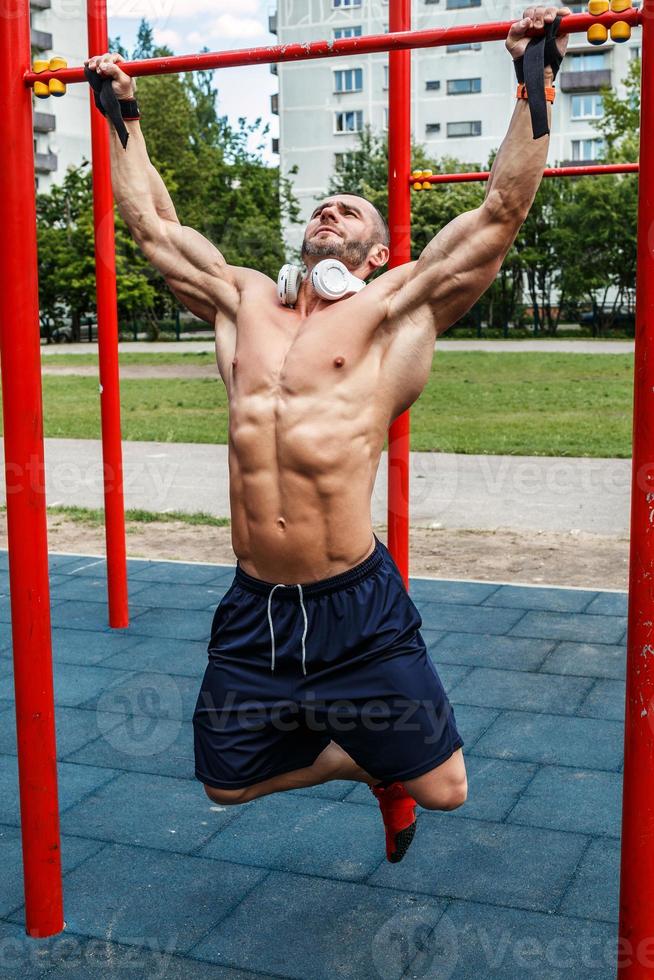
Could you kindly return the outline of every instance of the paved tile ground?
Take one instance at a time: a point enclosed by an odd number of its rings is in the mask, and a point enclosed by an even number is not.
[[[113,632],[106,627],[104,565],[82,556],[52,556],[53,631],[66,932],[43,941],[25,939],[6,553],[0,557],[0,977],[94,980],[154,977],[164,980],[254,980],[265,977],[329,980],[517,978],[611,980],[615,976],[625,660],[626,595],[618,593],[422,580],[412,581],[412,595],[421,612],[427,648],[449,694],[465,743],[470,795],[464,807],[449,813],[420,810],[415,842],[401,865],[387,864],[377,802],[364,784],[334,782],[226,808],[211,804],[193,774],[192,712],[203,673],[212,612],[234,576],[232,567],[130,561],[132,621],[128,630]]]

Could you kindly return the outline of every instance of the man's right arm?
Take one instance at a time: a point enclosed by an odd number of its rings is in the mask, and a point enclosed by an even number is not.
[[[163,274],[169,286],[186,308],[213,325],[219,313],[235,320],[241,294],[242,270],[227,264],[222,254],[209,240],[193,229],[180,224],[171,198],[161,177],[150,161],[139,121],[126,121],[130,138],[125,151],[113,127],[110,132],[113,191],[119,211],[147,260]],[[108,54],[88,60],[89,69],[100,70],[100,76],[112,78],[114,91],[119,99],[134,98],[134,82],[120,68],[120,55]]]

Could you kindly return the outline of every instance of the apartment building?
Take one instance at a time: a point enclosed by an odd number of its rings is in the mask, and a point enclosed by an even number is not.
[[[69,166],[79,165],[83,158],[90,159],[90,114],[88,88],[82,85],[72,85],[64,97],[35,100],[34,137],[37,190],[44,193],[54,183],[61,182]],[[47,59],[55,55],[64,57],[72,64],[82,64],[87,52],[87,32],[85,4],[67,4],[56,1],[53,9],[52,0],[30,0],[31,13],[32,57]]]
[[[326,188],[337,158],[357,146],[356,133],[369,123],[379,133],[388,128],[388,54],[281,64],[272,68],[279,76],[279,94],[272,97],[272,108],[280,117],[280,136],[274,147],[280,154],[282,171],[287,174],[296,166],[299,172],[291,177],[305,219]],[[412,54],[412,131],[415,140],[424,144],[433,157],[452,156],[468,163],[484,165],[505,134],[514,105],[516,81],[513,66],[502,41],[414,50]],[[585,35],[573,35],[559,76],[549,159],[550,166],[593,161],[601,154],[601,142],[593,124],[602,112],[601,86],[619,87],[632,58],[640,55],[640,28],[634,28],[631,40],[623,44],[606,43],[598,48],[588,44]],[[278,0],[276,13],[270,16],[270,28],[281,44],[388,32],[388,0]],[[512,0],[412,0],[412,25],[417,30],[473,23],[519,19],[526,4]],[[301,230],[288,229],[287,240],[290,247],[298,247]],[[586,5],[572,5],[576,13]]]

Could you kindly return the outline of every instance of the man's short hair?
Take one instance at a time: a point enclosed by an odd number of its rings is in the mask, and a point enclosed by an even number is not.
[[[386,246],[390,246],[390,230],[387,222],[376,206],[370,201],[362,195],[349,191],[345,191],[341,194],[357,197],[365,201],[374,209],[377,220],[377,228],[380,242]]]

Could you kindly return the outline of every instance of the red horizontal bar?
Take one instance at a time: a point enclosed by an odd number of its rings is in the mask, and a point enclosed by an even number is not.
[[[130,77],[138,77],[262,64],[298,61],[440,46],[462,43],[501,40],[505,39],[513,21],[504,21],[409,32],[399,32],[328,41],[324,40],[221,52],[178,56],[128,62],[121,66]],[[593,24],[601,23],[608,26],[617,21],[625,21],[633,26],[640,25],[642,13],[632,8],[622,13],[609,12],[598,17],[586,13],[565,16],[560,27],[560,33],[584,32]],[[55,73],[47,72],[40,73],[26,72],[24,81],[27,86],[33,86],[37,80],[45,82],[54,77],[67,84],[85,82],[82,68],[68,68]],[[534,31],[529,34],[542,33]]]
[[[575,177],[591,175],[600,175],[626,173],[637,173],[640,167],[637,163],[614,164],[575,166],[548,168],[543,171],[543,177]],[[482,172],[442,173],[424,177],[410,177],[410,183],[427,182],[434,184],[442,184],[479,181],[487,181],[490,175],[489,171]]]

